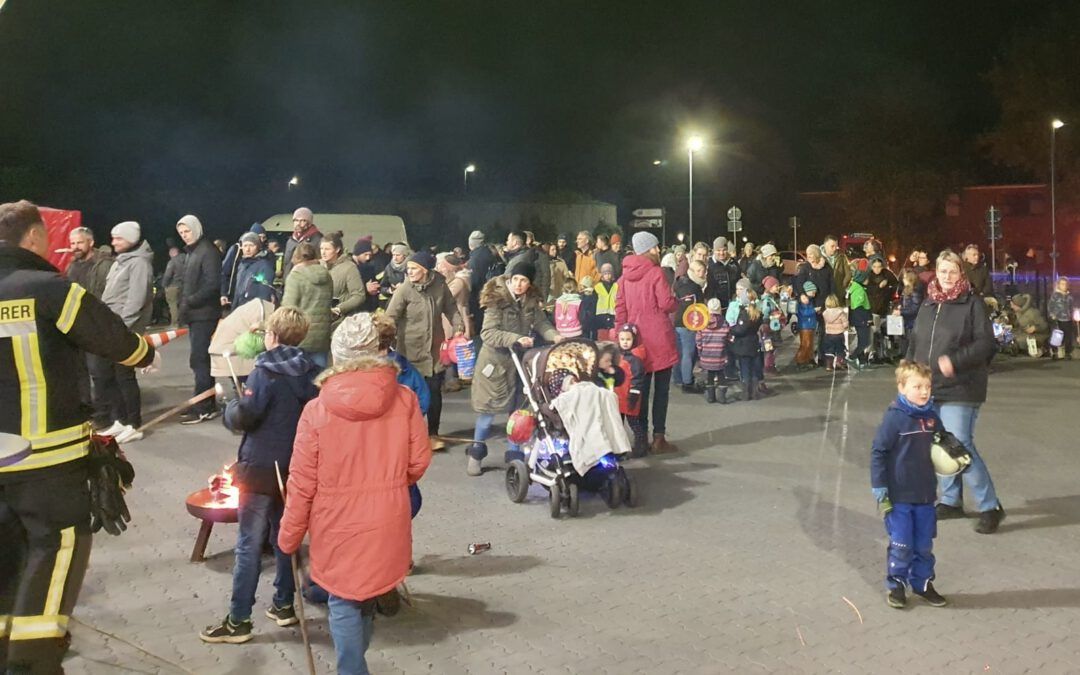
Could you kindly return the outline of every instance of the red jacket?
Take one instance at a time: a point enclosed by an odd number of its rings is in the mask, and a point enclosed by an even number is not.
[[[306,406],[297,427],[285,507],[278,540],[282,552],[295,553],[310,530],[311,578],[330,593],[349,600],[366,600],[395,588],[407,574],[412,555],[409,485],[418,481],[432,460],[426,425],[413,392],[396,382],[397,370],[383,359],[373,358],[352,362],[348,370],[325,379],[320,395]]]
[[[616,299],[616,326],[631,322],[636,325],[646,352],[644,362],[646,372],[650,373],[670,368],[678,362],[674,328],[670,316],[678,304],[670,285],[659,265],[647,257],[631,254],[623,260],[623,274],[619,281],[619,292]]]

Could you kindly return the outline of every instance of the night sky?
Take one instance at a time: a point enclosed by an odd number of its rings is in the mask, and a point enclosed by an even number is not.
[[[865,133],[848,103],[868,91],[884,91],[934,109],[946,153],[960,156],[956,166],[976,178],[985,167],[971,146],[998,115],[984,76],[1012,31],[1038,17],[1044,2],[876,2],[865,0],[806,2],[352,2],[330,3],[116,2],[9,0],[0,14],[0,92],[0,165],[3,169],[0,199],[29,198],[83,210],[105,224],[126,218],[171,220],[190,209],[223,232],[305,200],[318,209],[346,195],[447,196],[461,191],[461,167],[476,162],[475,198],[519,198],[564,190],[616,202],[623,217],[628,208],[678,202],[686,187],[685,129],[699,129],[711,144],[694,165],[703,202],[765,204],[779,194],[836,187],[826,158],[837,139]],[[302,194],[285,194],[285,184],[295,172],[304,180]]]

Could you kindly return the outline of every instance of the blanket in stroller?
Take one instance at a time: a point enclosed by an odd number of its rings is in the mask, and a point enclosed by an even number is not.
[[[614,393],[591,382],[578,382],[568,387],[553,400],[551,405],[558,413],[570,439],[569,450],[574,469],[579,475],[583,475],[600,461],[603,456],[610,453],[617,455],[631,453],[631,447],[620,416],[617,397]]]

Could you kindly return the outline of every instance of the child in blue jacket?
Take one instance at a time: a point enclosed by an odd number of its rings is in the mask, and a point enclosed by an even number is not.
[[[298,623],[293,606],[295,589],[290,557],[278,549],[277,536],[284,505],[280,495],[276,468],[280,469],[282,481],[287,477],[297,425],[304,406],[319,394],[312,382],[320,370],[298,346],[307,335],[309,323],[304,314],[295,308],[278,308],[266,320],[264,341],[267,350],[258,356],[240,398],[229,402],[225,410],[224,423],[231,430],[244,432],[232,477],[239,490],[238,517],[239,529],[235,551],[232,594],[229,613],[220,624],[207,627],[199,636],[204,642],[241,644],[253,638],[251,616],[259,576],[261,551],[269,535],[276,558],[275,593],[266,615],[281,627]]]
[[[933,539],[936,535],[935,501],[937,496],[937,480],[930,449],[936,438],[945,446],[956,447],[957,441],[945,430],[931,399],[931,370],[927,365],[903,360],[896,370],[898,395],[886,411],[872,444],[871,471],[872,492],[884,514],[885,525],[889,538],[886,581],[888,605],[897,609],[906,605],[905,585],[910,585],[913,592],[935,607],[947,605],[946,599],[936,592],[933,585],[935,560],[933,553]]]

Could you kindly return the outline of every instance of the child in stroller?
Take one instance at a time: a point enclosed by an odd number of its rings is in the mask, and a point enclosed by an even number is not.
[[[555,345],[523,352],[521,348],[512,349],[512,357],[535,419],[535,425],[515,424],[512,431],[523,444],[525,459],[512,460],[507,468],[506,481],[507,494],[512,501],[519,503],[525,500],[530,483],[539,483],[549,490],[551,515],[558,518],[564,505],[571,516],[577,516],[579,490],[598,492],[611,509],[623,503],[636,505],[637,489],[632,478],[619,463],[619,457],[630,453],[630,444],[623,427],[616,394],[597,383],[598,349],[592,340],[576,338]]]

